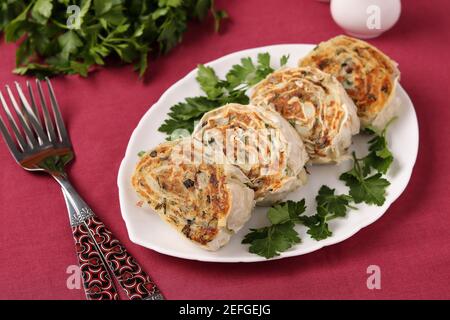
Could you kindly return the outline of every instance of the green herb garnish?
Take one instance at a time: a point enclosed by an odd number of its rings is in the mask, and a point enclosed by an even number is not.
[[[296,223],[300,223],[300,215],[304,213],[306,209],[304,199],[298,202],[288,201],[271,207],[268,212],[268,217],[271,225],[266,227],[255,229],[250,229],[251,232],[246,235],[242,242],[244,244],[250,244],[249,251],[264,257],[268,259],[279,255],[279,253],[287,250],[295,244],[302,242],[294,228]]]
[[[317,212],[314,216],[304,216],[300,217],[301,222],[308,228],[307,232],[314,240],[322,240],[332,235],[332,232],[329,230],[327,222],[338,217],[345,217],[347,212],[348,208],[357,209],[349,204],[352,202],[352,197],[343,194],[341,195],[335,195],[335,189],[332,189],[325,185],[320,188],[318,195],[316,196]]]
[[[283,55],[280,59],[280,66],[282,67],[286,65],[290,56],[291,55]]]
[[[190,97],[179,103],[171,107],[168,117],[158,130],[167,134],[169,139],[175,139],[180,136],[179,132],[185,131],[185,135],[192,133],[195,123],[207,112],[228,103],[232,103],[249,104],[249,99],[245,91],[260,81],[275,70],[270,65],[270,56],[267,52],[258,54],[256,64],[250,57],[242,58],[240,64],[233,65],[230,71],[226,74],[225,79],[220,79],[215,72],[213,68],[203,65],[199,65],[196,79],[205,95],[205,96]],[[288,56],[283,56],[280,62],[287,63]]]
[[[371,127],[365,129],[366,133],[375,135],[369,142],[369,153],[363,160],[363,169],[365,176],[371,172],[371,169],[375,169],[378,173],[386,174],[388,170],[394,159],[392,153],[389,149],[386,136],[389,125],[396,119],[394,118],[389,121],[384,129],[380,132]]]
[[[250,57],[242,58],[240,64],[233,65],[231,69],[226,76],[226,80],[225,84],[228,90],[238,89],[245,90],[252,86],[256,84],[263,79],[269,74],[275,70],[270,66],[270,57],[269,53],[260,53],[257,57],[257,64],[255,65]]]
[[[386,174],[393,161],[393,157],[392,153],[389,149],[386,137],[387,129],[395,118],[394,117],[379,134],[375,129],[371,128],[366,129],[367,132],[375,135],[369,142],[369,154],[362,158],[358,159],[354,153],[352,154],[353,158],[353,168],[347,172],[343,173],[340,178],[350,189],[349,193],[355,203],[359,203],[364,202],[368,204],[374,204],[380,206],[384,204],[385,200],[386,189],[391,183],[382,176]]]
[[[340,180],[344,181],[346,185],[350,188],[349,194],[357,204],[358,203],[364,202],[368,204],[375,204],[379,206],[383,205],[385,201],[386,188],[390,185],[389,181],[383,178],[381,173],[376,173],[370,176],[366,177],[361,166],[361,159],[357,159],[355,153],[353,153],[354,167],[349,171],[344,173],[340,176]]]

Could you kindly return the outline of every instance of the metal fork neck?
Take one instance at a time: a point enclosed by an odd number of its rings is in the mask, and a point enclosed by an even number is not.
[[[74,209],[74,212],[69,213],[70,222],[72,226],[76,226],[81,224],[88,219],[95,215],[92,210],[87,204],[81,197],[72,185],[68,179],[67,175],[64,173],[52,174],[52,177],[59,183],[64,190],[67,196],[68,200]]]

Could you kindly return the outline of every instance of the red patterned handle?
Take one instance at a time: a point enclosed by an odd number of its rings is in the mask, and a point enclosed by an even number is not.
[[[77,254],[81,271],[82,273],[83,283],[88,301],[89,300],[118,300],[119,297],[112,280],[107,266],[103,263],[102,258],[98,251],[96,250],[96,246],[88,231],[86,226],[83,223],[76,226],[72,226],[73,235],[75,240]]]
[[[83,221],[83,225],[87,226],[94,240],[114,275],[130,299],[139,299],[160,300],[165,299],[155,284],[147,274],[142,269],[135,259],[127,252],[125,248],[112,234],[96,216],[92,216]]]

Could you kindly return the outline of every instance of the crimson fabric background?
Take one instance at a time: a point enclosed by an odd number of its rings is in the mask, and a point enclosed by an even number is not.
[[[229,12],[231,19],[223,25],[221,34],[214,34],[211,18],[206,24],[192,24],[182,43],[168,55],[150,63],[149,72],[142,82],[129,66],[111,66],[93,73],[86,79],[76,76],[56,77],[53,83],[75,147],[77,158],[70,171],[75,185],[99,216],[152,276],[169,299],[347,299],[450,298],[450,218],[449,180],[450,146],[449,67],[448,60],[450,32],[450,1],[403,1],[403,11],[399,23],[390,31],[380,37],[370,41],[398,62],[402,73],[401,82],[415,105],[420,127],[420,149],[414,173],[407,189],[382,218],[344,242],[304,256],[262,263],[242,264],[224,264],[187,261],[162,255],[131,243],[119,211],[116,175],[130,135],[141,117],[166,89],[196,66],[237,50],[280,43],[318,43],[342,32],[331,18],[328,5],[314,0],[227,0],[216,4]],[[0,148],[0,299],[84,299],[83,290],[68,290],[66,268],[77,262],[63,198],[57,185],[47,177],[29,174],[16,165],[2,141]],[[15,45],[0,40],[0,84],[26,80],[11,73],[15,62]],[[366,286],[366,268],[373,264],[380,265],[382,273],[382,290],[368,290]],[[150,131],[147,139],[153,139]]]

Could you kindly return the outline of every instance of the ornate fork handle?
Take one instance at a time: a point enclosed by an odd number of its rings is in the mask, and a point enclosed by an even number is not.
[[[85,202],[79,195],[64,174],[53,176],[59,182],[63,189],[68,200],[75,210],[76,214],[70,216],[72,228],[76,241],[78,241],[82,239],[86,241],[86,235],[88,235],[100,256],[107,264],[110,270],[126,293],[130,299],[160,300],[165,299],[154,282],[151,279],[142,269],[135,259],[130,255],[122,244],[113,235],[99,219]],[[88,269],[82,267],[83,275],[90,276],[89,269]],[[116,298],[117,293],[111,292],[112,299]],[[77,235],[83,235],[83,238]],[[96,288],[97,291],[102,288]]]
[[[88,230],[84,224],[80,224],[72,227],[72,230],[75,241],[77,255],[82,275],[86,296],[88,300],[118,300],[119,297],[111,277],[110,272],[106,264],[103,263],[102,258]]]
[[[84,222],[91,233],[101,252],[104,256],[111,270],[124,290],[126,291],[127,295],[130,299],[137,299],[160,300],[164,299],[159,290],[149,276],[145,273],[137,262],[127,251],[124,246],[120,243],[97,217],[90,217]]]

